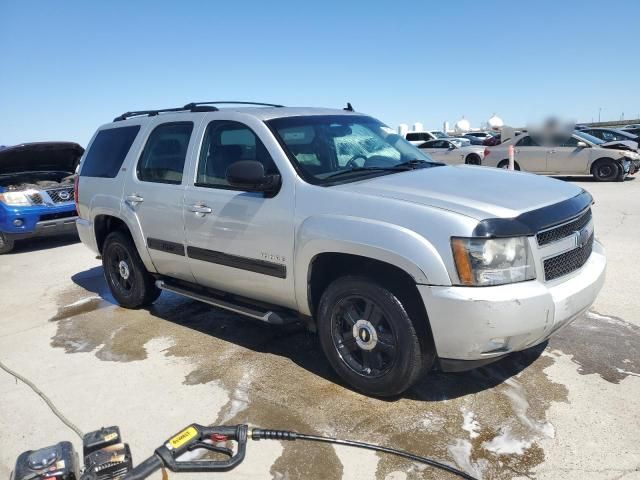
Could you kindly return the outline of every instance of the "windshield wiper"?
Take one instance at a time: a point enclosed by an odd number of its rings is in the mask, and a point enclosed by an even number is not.
[[[383,171],[394,172],[399,170],[395,167],[356,167],[351,169],[338,171],[331,174],[324,178],[327,179],[332,178],[358,172],[378,172],[376,171],[385,172]],[[404,168],[403,170],[408,170],[408,168]]]
[[[396,165],[388,167],[356,167],[351,169],[339,171],[329,175],[324,179],[327,179],[358,172],[374,172],[378,171],[385,172],[395,172],[412,170],[430,162],[414,159],[412,160],[406,161]]]
[[[427,164],[432,163],[425,160],[417,159],[412,159],[393,166],[394,169],[414,169],[419,167],[425,164]]]

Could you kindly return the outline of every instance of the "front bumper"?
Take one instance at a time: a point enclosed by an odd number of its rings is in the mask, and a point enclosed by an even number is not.
[[[37,237],[71,234],[76,233],[75,222],[77,216],[74,203],[51,206],[8,207],[2,204],[0,214],[0,231],[8,238],[15,240]]]
[[[592,305],[604,282],[606,263],[603,247],[596,240],[590,258],[583,267],[562,280],[547,283],[537,280],[514,284],[490,287],[447,287],[418,285],[429,318],[437,353],[443,369],[458,371],[476,367],[499,359],[511,352],[523,350],[543,342],[559,329],[565,326],[582,314]]]

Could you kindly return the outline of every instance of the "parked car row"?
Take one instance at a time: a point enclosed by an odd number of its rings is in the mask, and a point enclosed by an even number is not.
[[[470,132],[461,137],[435,136],[433,131],[406,133],[406,139],[415,138],[411,142],[435,160],[453,165],[458,164],[480,165],[501,168],[509,168],[509,147],[513,146],[515,150],[515,169],[546,175],[593,175],[598,181],[611,181],[622,180],[628,175],[640,171],[640,155],[638,151],[638,137],[631,130],[583,127],[568,136],[559,136],[555,138],[541,138],[527,131],[512,131],[513,138],[502,139],[500,133],[488,132]],[[418,138],[430,138],[423,142],[418,142]]]

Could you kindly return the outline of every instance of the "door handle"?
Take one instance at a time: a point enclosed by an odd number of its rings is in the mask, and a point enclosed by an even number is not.
[[[551,149],[553,150],[550,150],[547,152],[552,154],[555,153],[555,150]]]
[[[136,194],[131,194],[126,197],[126,202],[133,206],[144,201],[144,198]]]
[[[189,206],[189,211],[196,213],[198,215],[203,216],[203,215],[212,213],[212,209],[209,207],[203,204],[195,204]]]

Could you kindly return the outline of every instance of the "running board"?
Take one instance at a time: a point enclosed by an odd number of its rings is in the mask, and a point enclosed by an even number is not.
[[[255,307],[240,302],[236,303],[230,301],[232,297],[229,299],[223,299],[212,293],[189,288],[183,285],[177,285],[161,280],[156,280],[156,286],[161,289],[172,292],[185,297],[202,302],[264,322],[275,325],[283,325],[295,321],[295,318],[283,317],[272,311],[259,310]]]

